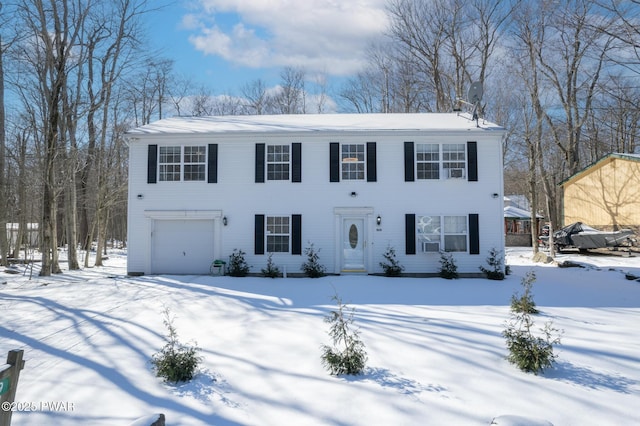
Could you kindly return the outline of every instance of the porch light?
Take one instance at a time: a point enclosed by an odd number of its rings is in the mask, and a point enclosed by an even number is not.
[[[376,222],[378,226],[381,225],[381,217],[379,214],[376,219]]]
[[[224,226],[227,226],[228,222],[227,218],[225,215],[222,219],[222,222]]]

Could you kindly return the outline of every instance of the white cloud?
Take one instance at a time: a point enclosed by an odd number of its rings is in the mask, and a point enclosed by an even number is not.
[[[252,67],[272,67],[295,66],[303,67],[309,72],[325,72],[331,75],[347,75],[357,71],[362,66],[366,49],[369,42],[383,33],[387,23],[384,7],[386,0],[200,0],[199,14],[188,14],[183,20],[183,27],[193,29],[194,33],[190,38],[191,43],[205,54],[216,55],[237,65]]]

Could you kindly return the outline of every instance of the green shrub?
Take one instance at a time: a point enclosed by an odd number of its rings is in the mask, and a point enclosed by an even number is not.
[[[533,322],[530,314],[523,312],[512,312],[512,317],[503,333],[509,353],[507,360],[518,367],[521,371],[537,374],[547,368],[551,368],[557,356],[553,353],[553,346],[561,343],[558,330],[553,327],[551,322],[547,322],[541,332],[543,337],[535,336],[532,332]]]
[[[312,243],[307,247],[305,248],[304,253],[307,257],[307,260],[303,263],[301,268],[308,277],[313,278],[318,278],[326,275],[324,266],[320,264],[319,259],[319,250],[315,250],[315,249]]]
[[[493,280],[503,280],[505,276],[506,267],[503,271],[503,258],[500,252],[496,249],[492,248],[489,253],[489,257],[487,258],[487,262],[490,268],[485,268],[484,266],[480,266],[480,270],[486,275],[488,279]]]
[[[199,350],[198,346],[188,346],[181,343],[178,339],[177,332],[173,323],[174,318],[170,315],[170,311],[167,307],[164,311],[164,318],[163,323],[168,328],[167,342],[161,351],[153,355],[151,361],[157,377],[162,377],[165,381],[175,383],[189,381],[194,377],[198,366],[202,359],[198,354]]]
[[[451,253],[440,251],[440,260],[441,268],[439,272],[439,276],[446,279],[453,279],[458,278],[457,266],[453,257]]]
[[[539,312],[533,299],[532,286],[536,279],[535,273],[530,270],[522,280],[521,284],[524,289],[523,295],[513,294],[511,300],[511,311],[517,313],[538,314]]]
[[[358,331],[351,328],[353,324],[353,316],[356,309],[350,309],[349,313],[345,315],[346,306],[342,304],[341,299],[336,295],[332,298],[337,304],[337,310],[331,312],[329,316],[325,317],[325,322],[331,324],[329,334],[332,338],[333,346],[322,345],[323,352],[321,357],[323,366],[333,375],[339,375],[343,374],[354,375],[362,374],[366,365],[367,357],[364,343],[360,340]]]
[[[229,264],[228,275],[236,277],[242,277],[246,276],[249,272],[250,268],[245,259],[246,254],[243,250],[234,249],[232,253],[229,258]]]
[[[400,265],[396,257],[396,253],[393,247],[389,246],[386,251],[383,255],[385,261],[379,263],[382,268],[384,272],[385,276],[394,277],[400,276],[404,267]]]
[[[553,346],[561,343],[558,330],[554,329],[551,322],[547,322],[541,332],[542,336],[537,336],[532,333],[533,324],[532,315],[538,313],[531,290],[533,283],[536,278],[534,272],[530,270],[521,282],[525,292],[521,295],[513,294],[511,301],[511,317],[507,324],[507,328],[503,332],[509,354],[506,359],[523,371],[537,374],[547,368],[551,367],[556,357],[553,352]]]
[[[261,270],[262,274],[266,277],[273,278],[280,276],[280,270],[273,262],[273,253],[269,253],[267,259],[267,263],[266,267]]]

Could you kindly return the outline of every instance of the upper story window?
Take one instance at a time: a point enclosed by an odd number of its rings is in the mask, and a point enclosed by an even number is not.
[[[404,141],[404,158],[405,180],[407,182],[418,180],[463,179],[470,181],[478,181],[478,157],[477,142],[471,141],[464,143],[417,143]]]
[[[289,252],[290,230],[290,216],[266,216],[266,238],[267,252]]]
[[[159,149],[159,181],[205,181],[206,159],[206,146],[161,146]]]
[[[416,144],[416,155],[417,177],[419,179],[439,179],[440,175],[440,155],[439,144]]]
[[[206,146],[186,146],[184,149],[184,181],[205,181],[206,157]]]
[[[441,251],[452,252],[467,252],[467,231],[468,227],[467,222],[467,216],[445,216],[433,215],[431,216],[418,216],[416,229],[417,233],[419,248],[422,252],[437,252]]]
[[[169,147],[159,147],[159,181],[181,181],[181,148],[178,146],[171,146]]]
[[[365,144],[343,144],[341,147],[341,180],[365,180]]]
[[[290,145],[267,145],[267,180],[289,180],[290,158]]]
[[[466,176],[465,169],[466,171],[466,144],[463,143],[459,144],[442,144],[442,150],[443,154],[442,162],[443,172],[446,178],[465,178]]]

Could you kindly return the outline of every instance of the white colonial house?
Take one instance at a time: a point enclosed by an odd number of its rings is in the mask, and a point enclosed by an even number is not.
[[[227,260],[235,248],[244,251],[252,273],[261,273],[271,252],[274,263],[289,274],[300,273],[306,250],[312,243],[328,273],[382,273],[380,263],[387,248],[393,247],[406,274],[436,274],[440,269],[440,251],[452,252],[460,273],[478,273],[492,248],[504,251],[502,139],[503,127],[459,113],[442,114],[342,114],[208,117],[164,119],[129,131],[128,274],[208,274],[213,259]]]

